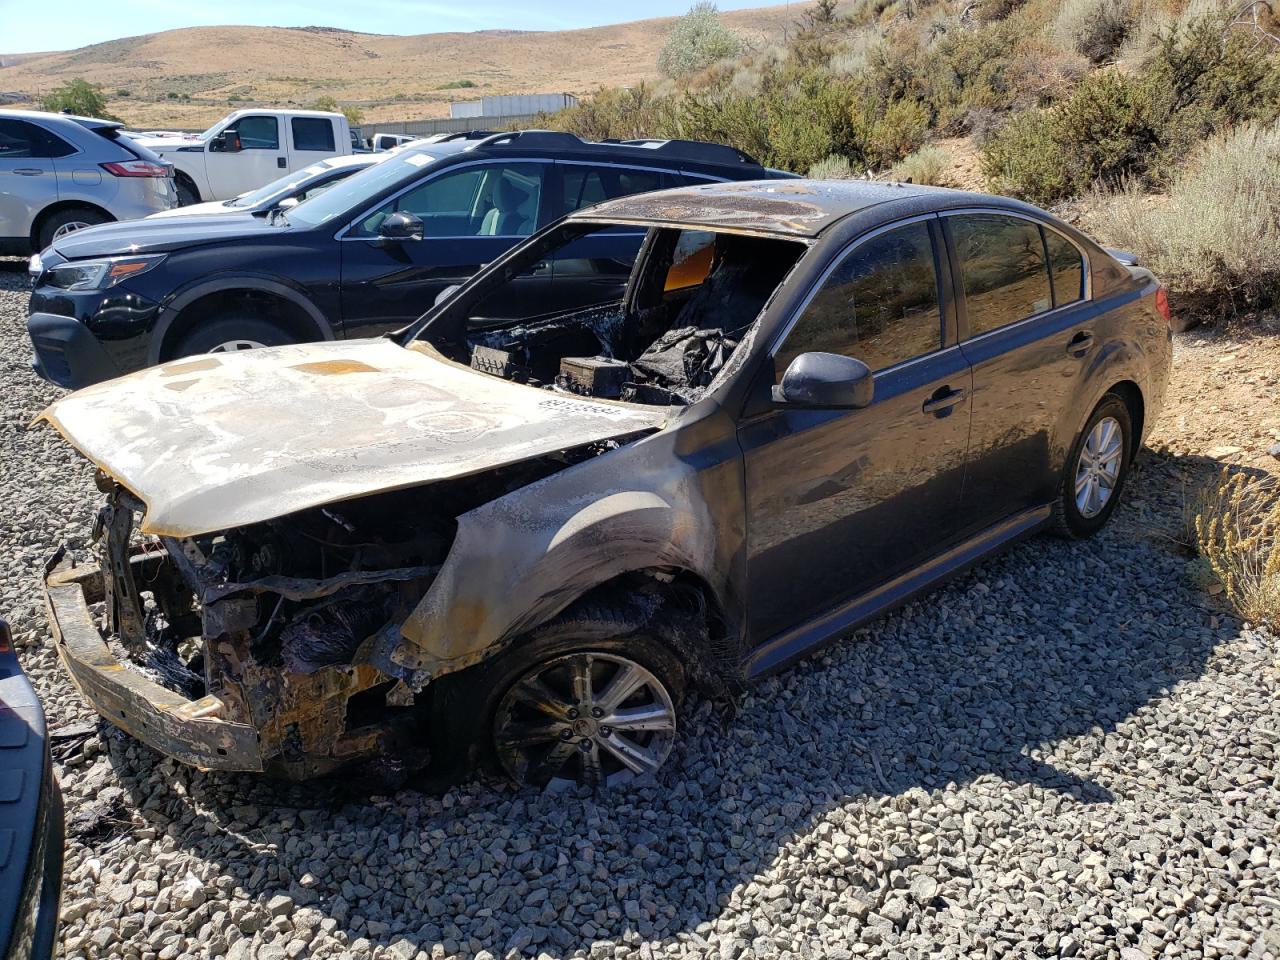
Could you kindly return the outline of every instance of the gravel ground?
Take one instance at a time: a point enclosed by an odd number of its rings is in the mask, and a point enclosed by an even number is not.
[[[705,707],[686,724],[680,749],[659,782],[610,796],[553,799],[491,783],[356,799],[328,786],[288,789],[185,769],[102,727],[57,764],[70,818],[62,943],[67,957],[422,957],[463,956],[960,957],[1280,957],[1280,786],[1276,767],[1280,709],[1276,638],[1241,624],[1187,585],[1186,559],[1169,539],[1182,474],[1202,462],[1191,454],[1147,454],[1116,524],[1087,544],[1037,538],[754,690],[725,730]],[[39,565],[58,540],[83,546],[95,497],[88,469],[51,431],[26,425],[55,392],[28,370],[20,261],[0,261],[0,323],[3,405],[0,493],[0,607],[14,622],[24,664],[44,699],[52,728],[69,728],[93,719],[57,668],[37,595]]]

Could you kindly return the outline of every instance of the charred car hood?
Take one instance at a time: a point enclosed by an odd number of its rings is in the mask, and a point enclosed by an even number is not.
[[[273,225],[247,211],[240,211],[238,216],[226,213],[124,221],[99,225],[72,232],[54,242],[53,251],[67,259],[165,252],[206,243],[249,238],[292,228]]]
[[[523,386],[476,372],[447,360],[423,343],[406,349],[386,339],[307,344],[179,360],[78,391],[53,404],[40,415],[95,464],[146,503],[143,533],[188,537],[248,525],[328,503],[467,475],[580,445],[662,427],[670,411],[579,398]]]

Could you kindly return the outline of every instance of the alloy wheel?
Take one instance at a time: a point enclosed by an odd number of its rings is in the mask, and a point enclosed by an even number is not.
[[[60,225],[54,232],[53,239],[56,240],[78,230],[91,226],[90,223],[82,221],[74,221]]]
[[[211,353],[225,353],[264,348],[266,345],[257,341],[245,339],[233,339],[218,344],[212,347],[208,352]]]
[[[1090,519],[1099,515],[1108,503],[1117,485],[1123,458],[1123,431],[1118,421],[1112,417],[1104,417],[1097,422],[1089,433],[1081,449],[1076,469],[1075,484],[1075,500],[1077,509],[1083,518]]]
[[[611,654],[583,652],[565,655],[546,661],[526,673],[506,693],[496,708],[493,731],[494,745],[503,768],[514,780],[553,790],[579,785],[594,787],[616,786],[635,776],[656,771],[668,757],[676,734],[675,707],[665,685],[646,668],[624,657]]]

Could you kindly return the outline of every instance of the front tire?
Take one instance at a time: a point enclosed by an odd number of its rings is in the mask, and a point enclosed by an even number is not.
[[[478,766],[504,775],[516,783],[553,791],[580,786],[599,788],[621,786],[635,777],[656,772],[668,758],[677,734],[677,715],[688,681],[680,660],[657,638],[661,625],[646,619],[644,607],[623,600],[616,605],[582,604],[516,641],[507,652],[467,670],[441,678],[432,704],[433,761],[458,777]]]
[[[1133,450],[1131,414],[1123,399],[1114,394],[1107,394],[1090,416],[1068,453],[1058,501],[1054,504],[1053,523],[1055,533],[1073,539],[1082,539],[1093,535],[1105,525],[1117,506],[1130,468]]]
[[[202,354],[231,352],[287,344],[297,342],[289,333],[270,321],[251,315],[231,316],[201,322],[179,342],[173,354],[173,358]]]

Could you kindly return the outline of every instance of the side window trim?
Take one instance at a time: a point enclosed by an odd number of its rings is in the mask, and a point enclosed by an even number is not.
[[[1045,223],[1040,222],[1042,241],[1044,245],[1046,262],[1049,266],[1052,297],[1056,309],[1091,300],[1092,294],[1089,272],[1089,259],[1085,252],[1069,237]],[[1059,296],[1053,270],[1053,262],[1049,247],[1050,234],[1064,241],[1076,250],[1081,262],[1082,288],[1081,295],[1065,303],[1059,304]]]
[[[945,242],[945,252],[952,278],[951,287],[956,309],[958,343],[971,343],[1045,318],[1092,300],[1092,279],[1089,256],[1073,238],[1057,230],[1040,218],[1018,211],[997,207],[974,206],[943,211],[938,214]],[[951,233],[950,218],[973,214],[1004,216],[1029,222],[1040,228],[1042,247],[1045,252],[1046,268],[1050,268],[1047,247],[1047,232],[1050,231],[1070,243],[1081,257],[1083,276],[1083,297],[1060,306],[1054,305],[1049,309],[970,337],[967,307],[958,255]],[[1051,269],[1049,280],[1051,296],[1057,296],[1053,292]]]
[[[554,161],[544,158],[505,157],[499,158],[477,160],[451,165],[431,173],[427,177],[416,179],[395,192],[385,197],[346,222],[335,234],[335,239],[340,241],[359,242],[377,241],[378,237],[347,236],[347,233],[385,205],[395,201],[405,194],[426,184],[442,176],[473,167],[507,164],[538,163],[551,165]],[[433,237],[433,240],[477,239],[469,235]],[[540,201],[540,219],[542,214],[542,201]],[[480,239],[502,239],[493,237]],[[543,196],[548,192],[544,188]]]
[[[852,239],[834,255],[827,266],[811,285],[804,297],[771,341],[766,356],[769,363],[773,363],[785,341],[807,309],[824,287],[827,281],[849,255],[862,245],[890,231],[919,222],[930,223],[929,233],[932,246],[939,300],[940,324],[940,345],[935,351],[873,371],[873,379],[895,373],[916,363],[933,358],[957,345],[957,330],[953,313],[952,272],[942,247],[942,237],[933,227],[939,219],[939,214],[930,212],[881,225]]]

